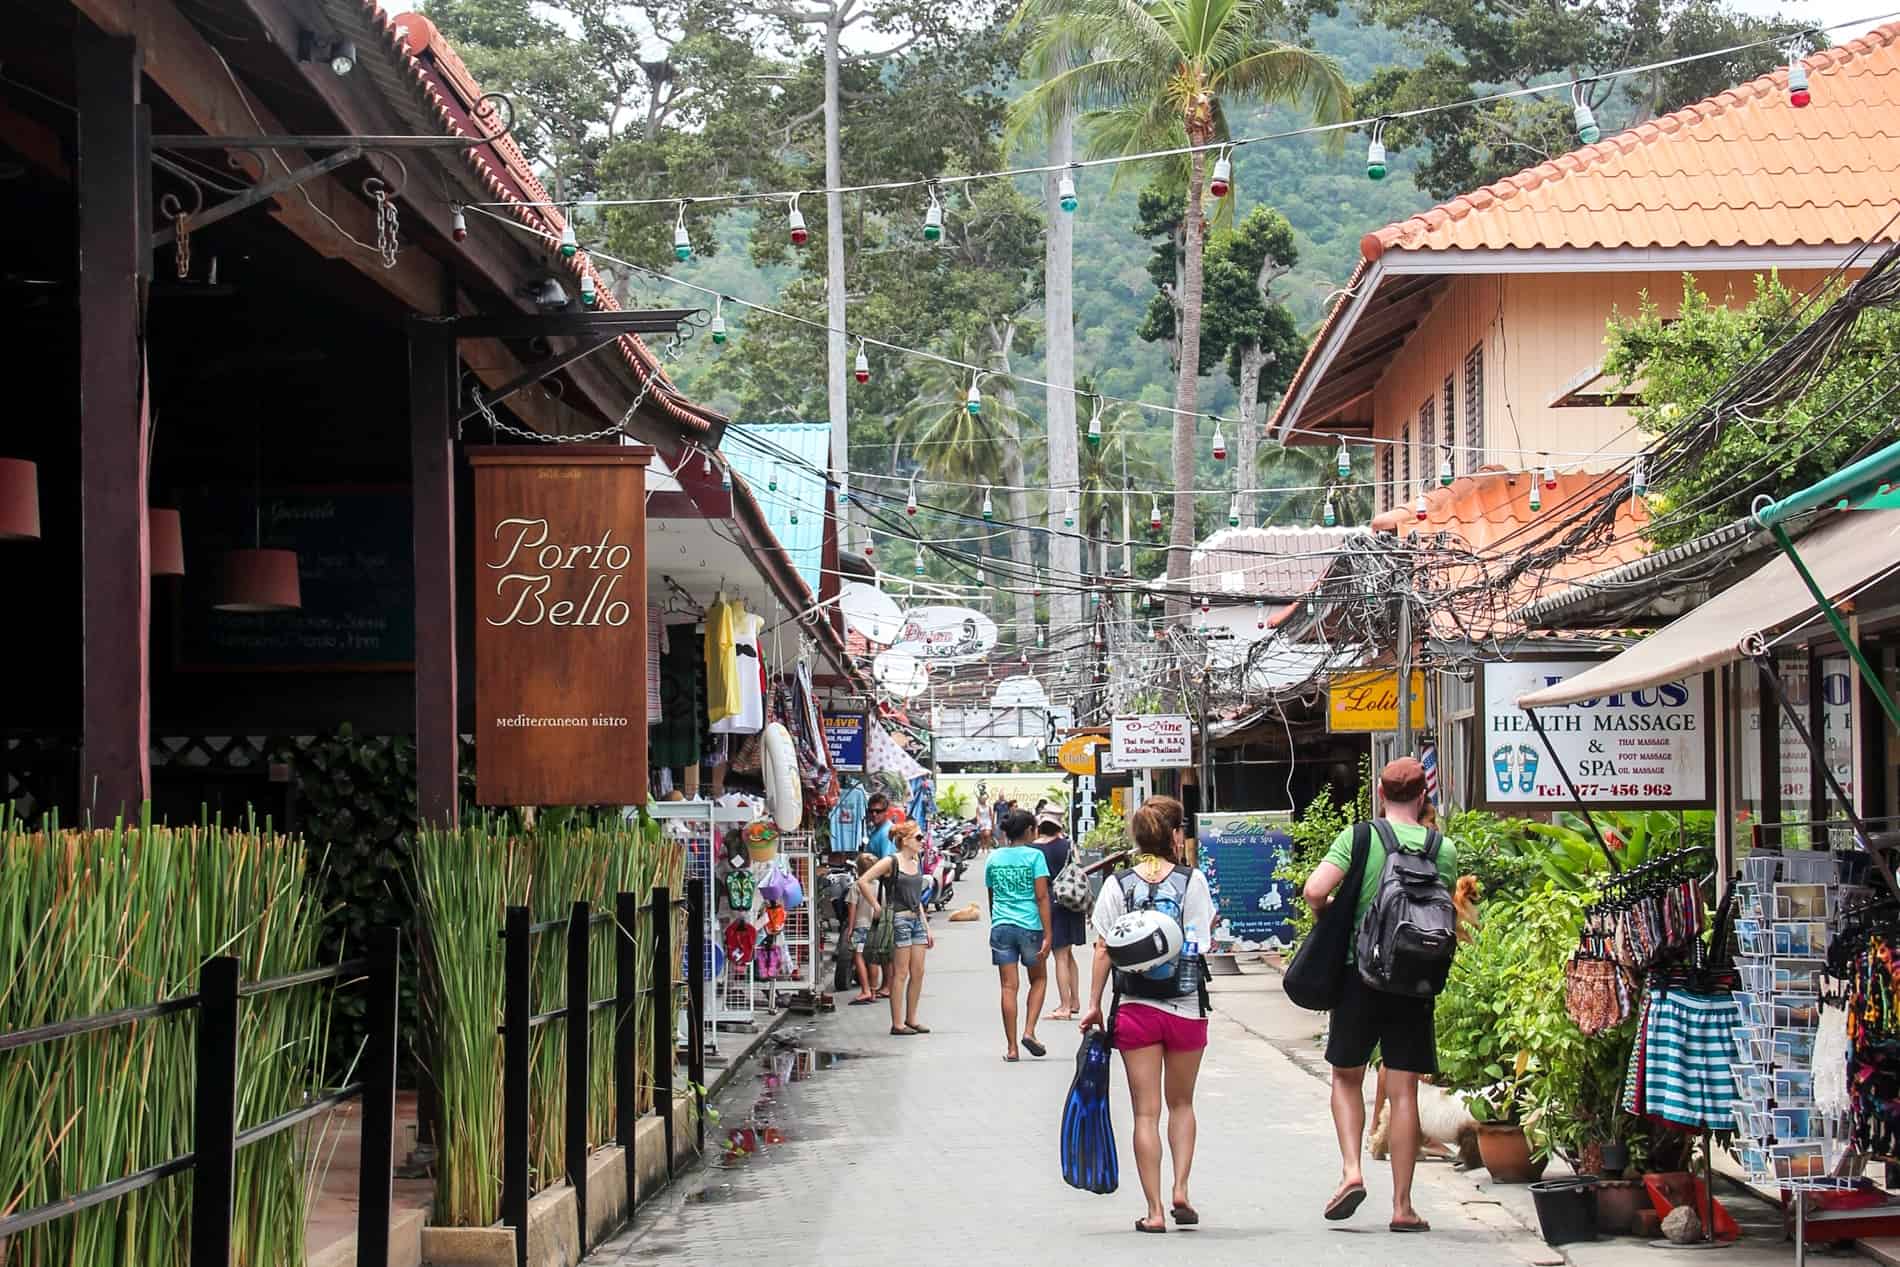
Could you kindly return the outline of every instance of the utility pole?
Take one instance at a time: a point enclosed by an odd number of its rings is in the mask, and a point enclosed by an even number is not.
[[[840,83],[841,40],[846,5],[832,4],[824,19],[824,102],[826,207],[827,391],[831,462],[837,486],[838,539],[842,550],[848,542],[850,524],[846,320],[844,227],[843,222]]]
[[[1410,680],[1412,664],[1412,636],[1411,609],[1409,592],[1410,572],[1408,564],[1405,582],[1398,599],[1397,640],[1396,656],[1397,668],[1397,731],[1395,756],[1411,755],[1413,744],[1411,719],[1412,703]]]

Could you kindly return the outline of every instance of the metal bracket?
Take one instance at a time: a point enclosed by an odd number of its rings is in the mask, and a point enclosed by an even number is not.
[[[188,208],[176,194],[160,197],[158,211],[167,224],[149,235],[152,251],[177,242],[181,224],[189,234],[374,153],[395,166],[396,178],[393,183],[376,174],[361,182],[364,195],[381,204],[402,194],[409,173],[399,153],[411,151],[464,150],[496,142],[510,135],[514,120],[513,102],[503,93],[489,93],[480,98],[469,116],[480,123],[499,126],[478,136],[365,135],[355,136],[297,134],[242,136],[211,136],[191,134],[153,134],[146,145],[153,165],[189,188],[192,203]],[[229,165],[251,178],[248,185],[228,186],[217,181],[201,165],[193,167],[182,155],[209,150],[227,151]],[[323,157],[273,177],[269,174],[278,149],[292,149]],[[232,196],[206,209],[206,191]],[[256,165],[253,172],[238,156],[247,156]],[[168,157],[165,150],[182,157]]]
[[[617,340],[620,335],[611,332],[591,336],[578,340],[574,346],[546,358],[526,368],[518,375],[489,392],[483,392],[481,400],[492,407],[519,391],[555,373],[566,366],[585,357]],[[457,418],[458,427],[482,415],[483,411],[477,407],[470,407]]]

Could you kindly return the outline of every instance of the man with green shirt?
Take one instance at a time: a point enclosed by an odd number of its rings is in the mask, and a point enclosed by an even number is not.
[[[1390,1111],[1390,1155],[1394,1182],[1392,1232],[1425,1232],[1431,1229],[1413,1207],[1411,1190],[1421,1135],[1417,1107],[1417,1079],[1437,1073],[1433,998],[1386,993],[1367,985],[1355,970],[1346,972],[1343,994],[1331,1014],[1326,1059],[1332,1067],[1332,1113],[1342,1157],[1342,1182],[1324,1211],[1328,1220],[1348,1219],[1365,1199],[1361,1150],[1366,1122],[1364,1083],[1367,1063],[1377,1049],[1385,1066]],[[1401,850],[1424,854],[1432,831],[1419,820],[1429,804],[1424,767],[1413,757],[1399,757],[1386,765],[1379,779],[1385,817]],[[1338,891],[1351,866],[1356,826],[1342,830],[1304,888],[1304,897],[1316,916],[1341,896]],[[1359,927],[1373,904],[1385,868],[1386,850],[1378,830],[1370,830],[1364,877],[1355,899],[1354,935],[1347,951],[1351,963]],[[1450,840],[1441,840],[1435,865],[1448,889],[1456,884],[1457,848]]]

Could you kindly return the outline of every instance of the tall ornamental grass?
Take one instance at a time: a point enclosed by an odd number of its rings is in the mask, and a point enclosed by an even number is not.
[[[192,993],[204,958],[235,954],[246,983],[314,966],[322,915],[308,885],[305,846],[254,823],[239,831],[214,823],[182,828],[124,823],[100,830],[61,830],[53,820],[34,830],[0,812],[0,1031],[23,1029]],[[191,1151],[196,1013],[188,1012],[0,1054],[0,1211],[11,1212],[67,1196]],[[110,1203],[20,1234],[0,1254],[7,1267],[178,1263],[188,1258],[190,1177],[187,1172]],[[241,1004],[239,1122],[245,1128],[287,1112],[311,1094],[328,1010],[329,989],[318,985],[249,998]],[[234,1261],[246,1267],[303,1263],[309,1138],[292,1130],[238,1152]]]
[[[596,913],[612,914],[617,891],[637,892],[643,902],[656,884],[679,892],[685,855],[650,818],[632,822],[614,816],[545,811],[530,828],[511,815],[473,817],[455,832],[423,828],[415,852],[415,877],[425,941],[422,995],[430,1033],[426,1046],[441,1101],[435,1219],[450,1226],[486,1226],[498,1220],[502,1172],[503,1040],[498,1030],[505,987],[501,931],[507,906],[528,904],[534,922],[568,919],[573,902],[585,899]],[[536,1191],[564,1178],[565,1021],[536,1028],[530,1043],[530,1188]],[[614,1114],[613,1009],[601,1009],[590,1020],[589,1146],[611,1141]],[[532,1009],[538,1013],[565,1007],[566,939],[564,927],[537,934],[533,948]],[[610,998],[614,990],[614,929],[610,923],[595,929],[590,939],[591,998]],[[644,995],[637,1008],[641,1076],[637,1112],[652,1106],[652,1013]],[[652,967],[645,926],[636,931],[640,982],[649,981]],[[675,919],[675,945],[684,932],[683,920]]]

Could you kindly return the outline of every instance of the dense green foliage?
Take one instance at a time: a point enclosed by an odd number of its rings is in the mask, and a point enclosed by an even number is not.
[[[1656,476],[1648,496],[1657,515],[1648,534],[1660,545],[1673,545],[1725,525],[1744,514],[1756,495],[1802,488],[1845,466],[1871,445],[1892,438],[1891,410],[1881,406],[1900,347],[1900,313],[1872,308],[1860,315],[1847,336],[1833,347],[1823,369],[1785,404],[1711,421],[1720,432],[1698,461]],[[1628,384],[1639,384],[1643,401],[1635,416],[1650,431],[1664,431],[1699,408],[1736,369],[1783,342],[1827,305],[1791,292],[1776,275],[1757,279],[1755,295],[1744,305],[1728,306],[1735,296],[1708,295],[1686,276],[1680,313],[1670,318],[1647,296],[1639,312],[1609,326],[1605,371]]]

